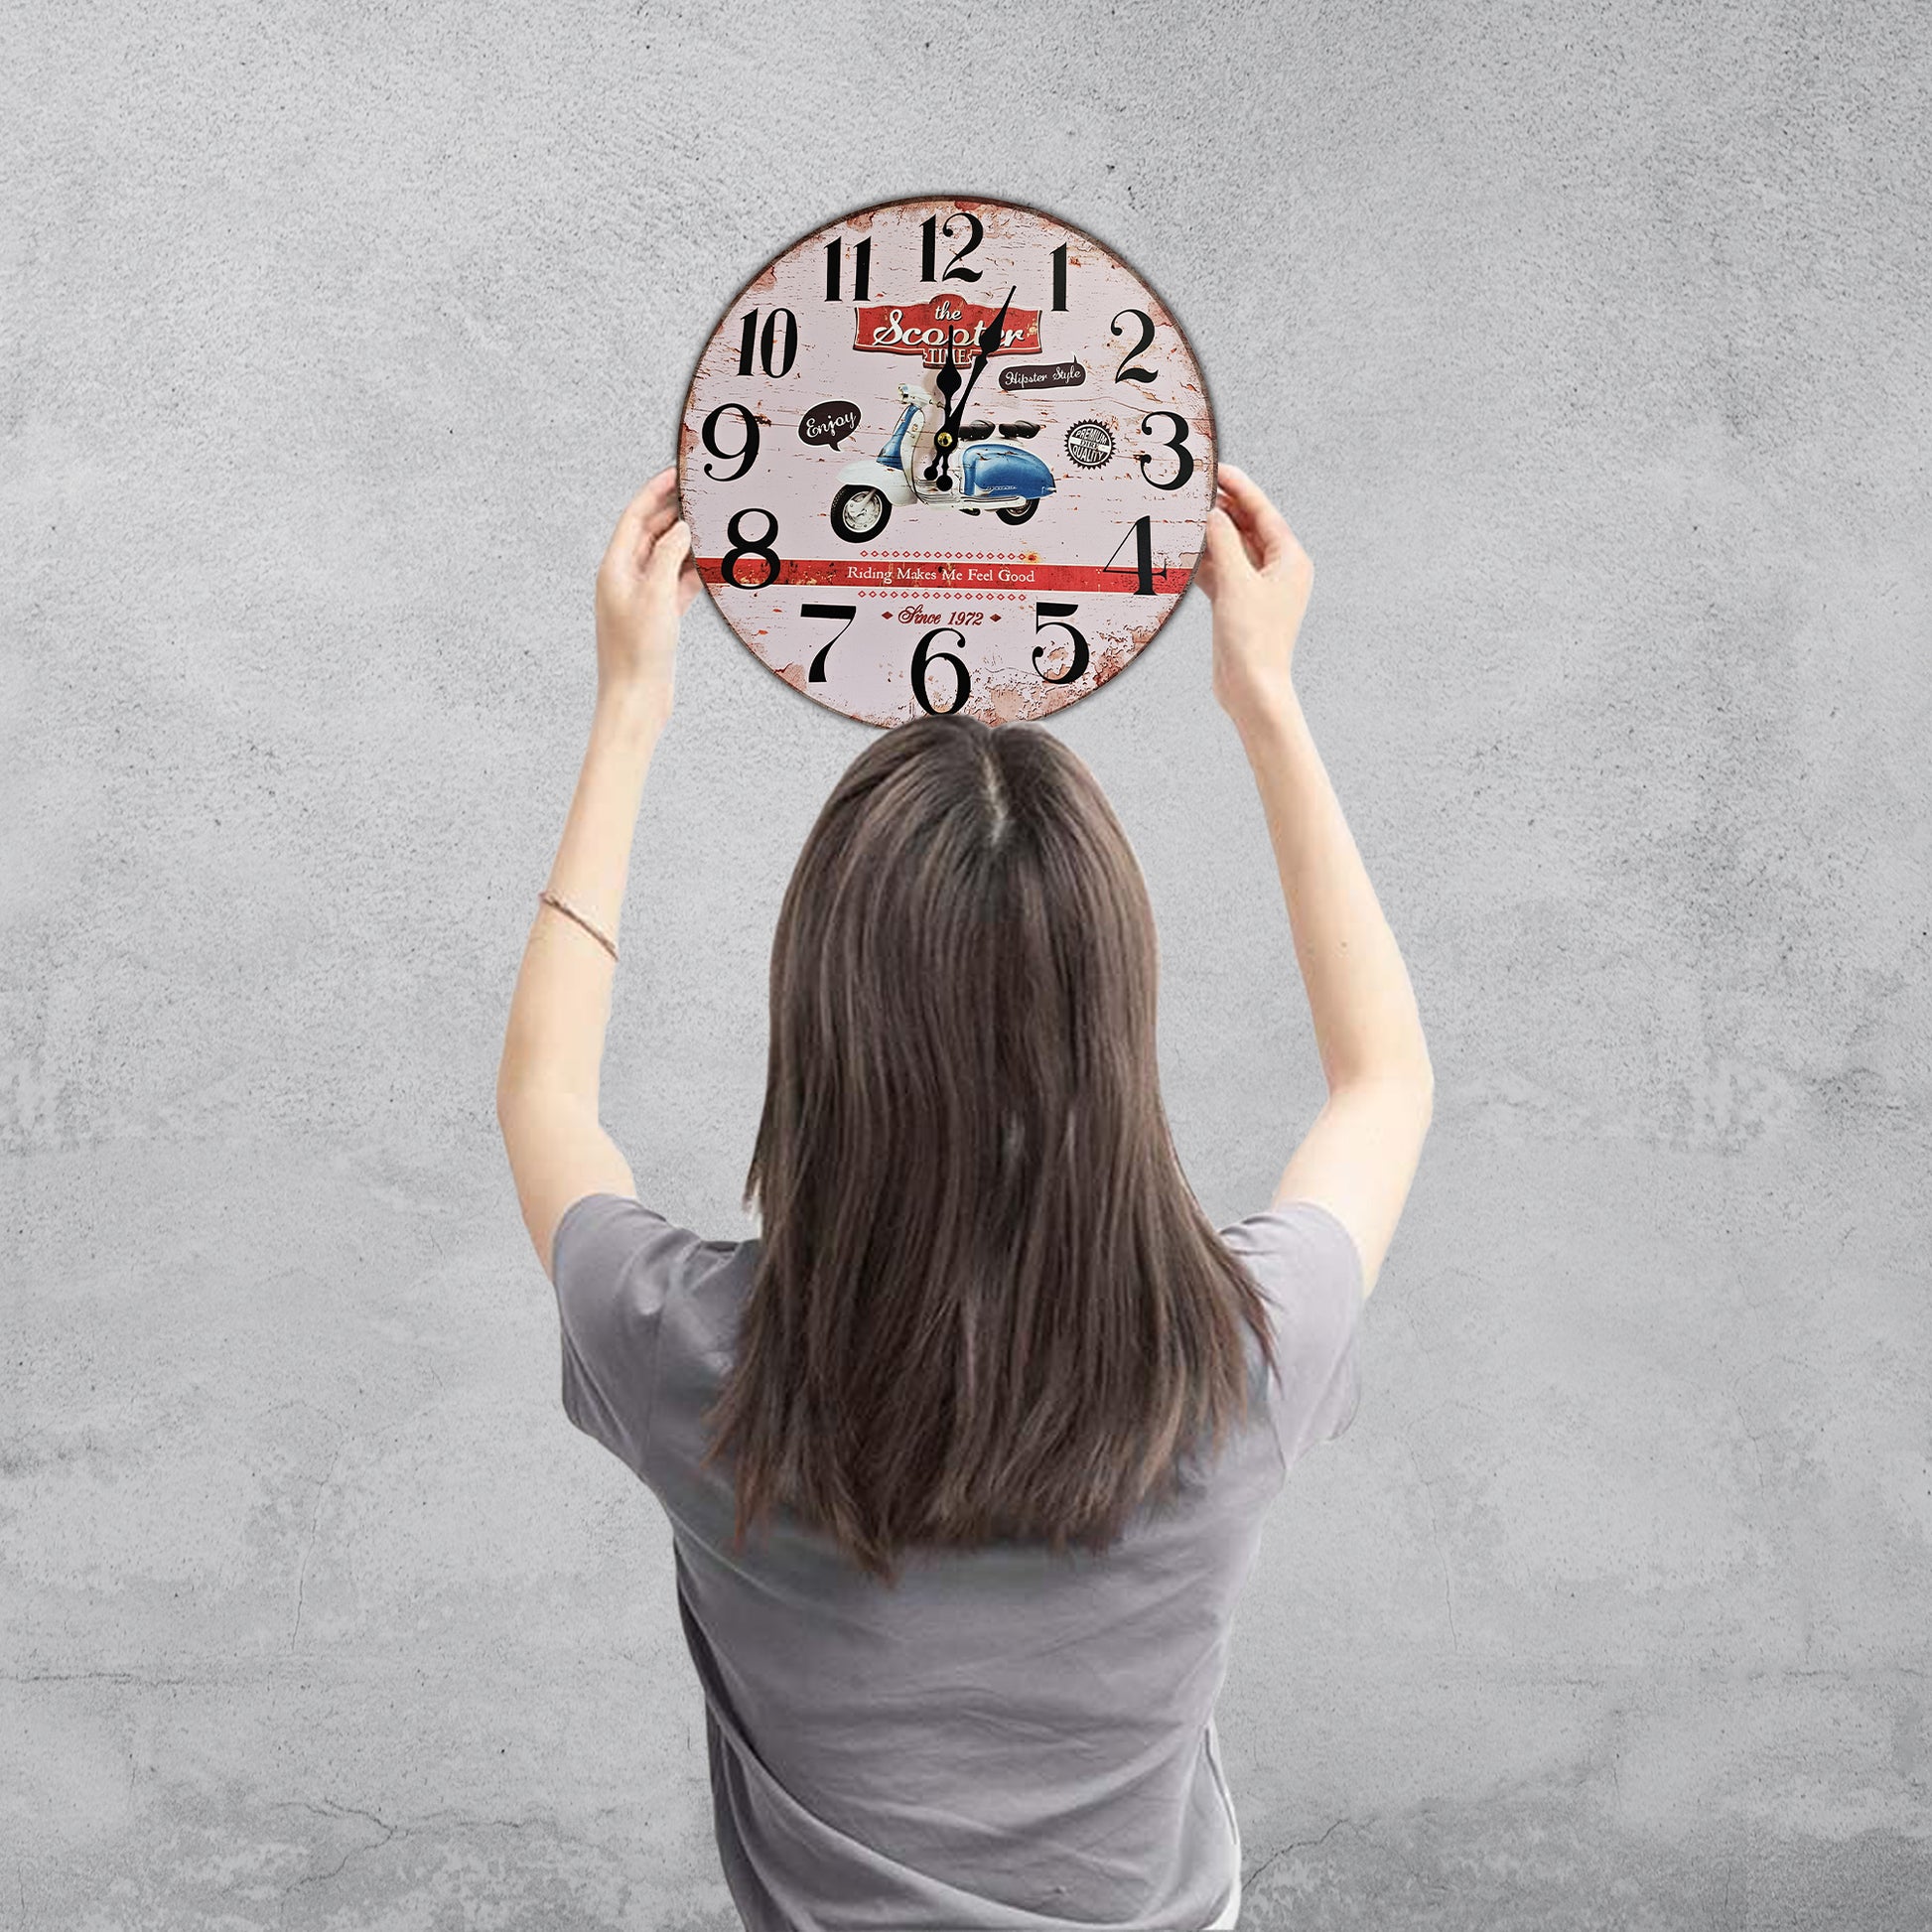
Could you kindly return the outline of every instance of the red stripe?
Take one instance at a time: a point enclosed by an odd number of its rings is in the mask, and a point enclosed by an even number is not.
[[[857,586],[878,589],[943,589],[963,594],[1037,591],[1137,594],[1135,569],[937,558],[893,560],[850,558],[807,560],[783,559],[775,581],[781,585]],[[1178,596],[1188,585],[1192,572],[1181,568],[1156,568],[1152,573],[1154,595]],[[751,590],[769,588],[759,576],[767,567],[762,557],[746,552],[735,563],[743,581],[734,587]],[[698,558],[700,576],[708,583],[724,583],[721,557]]]

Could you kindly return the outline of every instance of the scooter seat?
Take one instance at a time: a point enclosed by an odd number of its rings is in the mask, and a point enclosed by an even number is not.
[[[999,425],[999,432],[1004,437],[1028,440],[1038,434],[1040,425],[1033,422],[1022,421],[1011,423],[1003,423]]]
[[[994,425],[989,421],[980,420],[961,424],[958,431],[959,439],[964,442],[980,441],[990,437],[994,430]]]

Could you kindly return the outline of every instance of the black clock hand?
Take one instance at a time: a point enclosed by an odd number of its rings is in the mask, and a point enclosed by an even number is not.
[[[945,413],[940,428],[934,435],[937,478],[950,482],[949,456],[955,440],[950,427],[952,399],[960,386],[961,380],[956,361],[953,330],[949,323],[947,330],[947,361],[935,380],[941,394]]]
[[[996,348],[1001,345],[1004,323],[1017,289],[1014,285],[993,322],[980,332],[978,339],[978,353],[968,375],[965,388],[943,428],[956,433],[975,384],[988,359],[987,344],[990,339]]]
[[[936,384],[945,400],[945,406],[949,412],[953,396],[958,391],[962,379],[957,366],[953,331],[949,325],[947,332],[946,363],[935,378]]]

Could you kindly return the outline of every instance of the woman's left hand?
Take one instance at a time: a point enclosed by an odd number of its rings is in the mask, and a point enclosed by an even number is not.
[[[676,471],[671,467],[652,479],[624,508],[598,572],[595,606],[600,698],[640,699],[668,717],[672,705],[678,624],[701,587],[688,526],[677,517]]]

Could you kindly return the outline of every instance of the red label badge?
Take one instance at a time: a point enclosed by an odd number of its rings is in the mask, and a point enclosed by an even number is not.
[[[946,292],[916,305],[858,306],[855,310],[855,347],[862,350],[918,354],[930,366],[944,366],[949,336],[955,361],[964,367],[978,355],[978,335],[998,318],[998,306],[982,306]],[[988,355],[1039,353],[1039,311],[1009,307],[1000,343]]]

